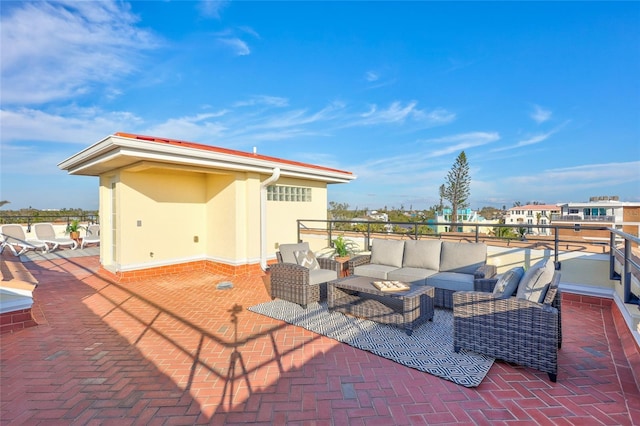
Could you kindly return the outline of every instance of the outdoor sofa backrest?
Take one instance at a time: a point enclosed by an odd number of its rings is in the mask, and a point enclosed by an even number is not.
[[[371,258],[371,264],[410,268],[418,268],[429,269],[441,272],[453,272],[473,275],[478,268],[486,264],[487,254],[487,246],[483,243],[463,243],[434,240],[406,240],[374,239],[372,243]]]

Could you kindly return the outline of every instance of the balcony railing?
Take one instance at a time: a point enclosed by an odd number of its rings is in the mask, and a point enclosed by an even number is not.
[[[31,232],[32,225],[36,223],[44,223],[48,222],[55,223],[65,223],[67,226],[73,220],[78,220],[84,224],[92,224],[99,223],[99,216],[94,214],[55,214],[47,215],[40,214],[36,215],[12,215],[0,216],[0,224],[21,224],[26,226],[27,232]]]
[[[615,223],[615,216],[593,216],[571,215],[552,215],[550,220],[557,222],[604,222]]]
[[[560,255],[563,250],[584,251],[595,253],[608,253],[610,257],[610,279],[619,281],[623,285],[624,303],[639,303],[640,292],[632,293],[632,275],[640,282],[640,263],[637,256],[633,254],[632,246],[640,247],[640,238],[605,226],[590,226],[588,231],[604,231],[610,234],[609,240],[599,237],[570,237],[576,229],[573,225],[490,224],[406,222],[386,222],[339,220],[297,220],[297,239],[302,242],[302,234],[314,233],[323,235],[327,247],[332,246],[332,242],[340,233],[363,241],[362,247],[363,251],[370,251],[372,238],[402,237],[414,239],[427,238],[466,240],[470,242],[484,242],[489,245],[493,243],[511,246],[517,245],[543,248],[551,251],[557,269],[561,269]],[[617,274],[615,266],[616,259],[622,266],[623,272]],[[440,232],[443,228],[463,230],[456,232]],[[526,232],[536,231],[541,235],[531,235]],[[512,229],[510,235],[504,236],[507,229]],[[563,233],[562,230],[568,230],[572,233]]]
[[[634,295],[631,290],[632,274],[638,277],[638,271],[640,271],[640,262],[637,256],[632,253],[632,245],[640,247],[640,238],[628,234],[614,229],[610,229],[610,278],[616,280],[620,280],[623,287],[623,299],[625,303],[633,303],[638,302],[639,295]],[[616,260],[622,264],[622,269],[621,273],[616,272],[615,268]],[[622,238],[624,242],[622,245],[616,242],[617,237]]]

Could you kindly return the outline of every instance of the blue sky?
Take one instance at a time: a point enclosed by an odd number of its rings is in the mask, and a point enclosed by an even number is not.
[[[409,207],[424,209],[438,203],[438,190],[459,153],[464,150],[471,168],[471,208],[512,206],[515,201],[579,202],[596,195],[619,195],[623,201],[640,201],[640,2],[613,2],[275,2],[149,1],[123,2],[1,2],[1,170],[0,199],[12,201],[4,209],[81,207],[94,210],[98,204],[97,177],[67,176],[56,164],[103,138],[118,131],[185,140],[264,154],[352,171],[359,177],[353,183],[329,186],[329,200],[347,203],[353,208]]]

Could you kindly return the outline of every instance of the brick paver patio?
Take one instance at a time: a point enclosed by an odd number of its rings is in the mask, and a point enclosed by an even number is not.
[[[35,293],[34,313],[40,326],[1,336],[1,402],[0,419],[2,424],[282,424],[337,425],[480,424],[591,424],[628,425],[640,421],[640,393],[615,328],[611,308],[568,302],[563,303],[563,346],[559,355],[560,367],[557,384],[550,383],[546,374],[497,361],[479,388],[468,389],[290,325],[245,310],[250,306],[270,299],[261,277],[234,278],[232,290],[216,290],[216,283],[230,278],[195,272],[119,285],[96,275],[100,262],[95,256],[70,259],[25,263],[40,284]]]

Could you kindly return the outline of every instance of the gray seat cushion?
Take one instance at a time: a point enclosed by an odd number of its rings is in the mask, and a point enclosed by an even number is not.
[[[392,266],[372,264],[365,264],[354,268],[354,275],[363,276],[385,280],[388,279],[388,273],[399,268]]]
[[[539,303],[543,303],[546,293],[551,282],[555,271],[555,264],[552,258],[551,259],[543,260],[530,267],[525,273],[518,286],[516,297],[519,299],[524,299]]]
[[[498,299],[505,299],[510,297],[514,295],[517,290],[520,281],[524,275],[524,267],[517,267],[509,270],[500,276],[494,288],[493,295]]]
[[[295,256],[295,251],[309,251],[309,245],[307,241],[302,243],[292,244],[281,244],[279,247],[280,254],[282,258],[282,263],[289,263],[298,264]]]
[[[437,271],[439,270],[441,251],[441,246],[442,242],[438,240],[408,240],[404,242],[404,249],[403,268],[422,268]]]
[[[373,264],[391,266],[398,268],[402,267],[404,248],[404,241],[398,240],[374,239],[372,242],[371,258],[370,263]]]
[[[474,275],[446,272],[440,272],[426,278],[426,285],[447,290],[458,291],[474,291]]]
[[[338,274],[336,270],[319,269],[309,270],[309,284],[314,285],[338,279]]]
[[[396,280],[401,281],[407,283],[414,284],[425,285],[426,281],[426,278],[437,273],[436,270],[429,269],[415,268],[404,267],[392,271],[387,274],[387,278],[390,280]]]
[[[473,275],[475,271],[486,263],[486,259],[487,249],[485,243],[459,243],[443,241],[442,244],[440,265],[439,272],[454,272]]]

